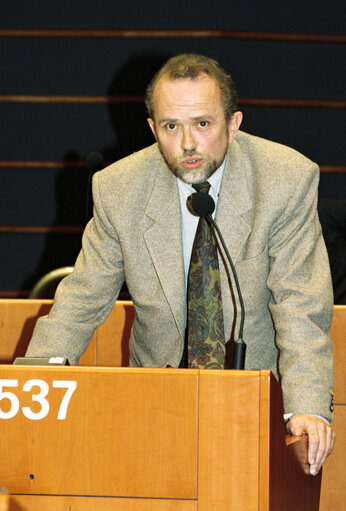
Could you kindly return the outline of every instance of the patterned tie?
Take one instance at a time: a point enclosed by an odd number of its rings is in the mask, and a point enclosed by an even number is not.
[[[192,249],[188,279],[187,301],[188,311],[187,336],[188,352],[188,367],[197,368],[210,368],[223,369],[225,364],[225,342],[219,267],[215,234],[206,219],[201,217],[199,221]],[[199,192],[209,193],[210,185],[207,181],[199,184],[191,185]]]

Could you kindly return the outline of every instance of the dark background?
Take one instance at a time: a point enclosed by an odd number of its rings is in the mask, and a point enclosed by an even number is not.
[[[237,86],[244,118],[242,130],[292,146],[321,165],[320,198],[346,198],[345,113],[345,87],[344,30],[345,10],[343,1],[316,1],[293,0],[289,2],[244,0],[240,2],[214,0],[208,7],[195,0],[189,2],[137,1],[32,1],[22,0],[3,3],[0,14],[0,297],[25,296],[38,278],[53,268],[73,264],[80,247],[81,231],[87,219],[86,202],[89,171],[85,167],[85,156],[92,150],[101,151],[107,163],[152,143],[142,99],[145,87],[152,75],[168,57],[181,52],[198,52],[217,59],[232,76]],[[274,103],[276,99],[294,101]]]

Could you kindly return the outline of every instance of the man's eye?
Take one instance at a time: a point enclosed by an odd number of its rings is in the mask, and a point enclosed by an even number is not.
[[[198,127],[203,128],[207,127],[209,123],[207,122],[209,121],[199,121],[198,126]]]
[[[176,129],[176,125],[172,123],[170,123],[166,125],[167,130],[170,131],[174,131]]]

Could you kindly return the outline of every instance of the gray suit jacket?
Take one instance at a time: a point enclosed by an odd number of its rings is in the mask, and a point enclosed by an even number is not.
[[[316,211],[317,190],[319,174],[317,165],[290,148],[239,131],[228,152],[217,208],[216,219],[236,267],[246,307],[244,338],[247,345],[246,369],[271,369],[282,384],[285,411],[318,414],[331,418],[330,406],[333,383],[332,345],[329,336],[333,305],[329,266]],[[182,244],[180,204],[176,177],[168,169],[156,144],[113,164],[95,175],[93,180],[94,216],[85,229],[81,252],[77,259],[74,272],[59,285],[51,313],[38,321],[26,356],[65,355],[75,364],[86,348],[95,328],[104,321],[111,310],[125,278],[135,306],[136,314],[130,341],[131,366],[178,367],[182,354],[185,328],[186,298]],[[237,336],[239,313],[235,315],[230,284],[225,266],[220,264],[226,342],[232,333]]]

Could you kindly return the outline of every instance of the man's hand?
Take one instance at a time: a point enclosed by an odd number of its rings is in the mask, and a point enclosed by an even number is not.
[[[335,434],[330,427],[321,419],[312,415],[305,415],[301,414],[293,417],[286,425],[287,432],[295,436],[299,436],[304,434],[308,434],[308,461],[310,465],[310,475],[317,475],[324,462],[333,449],[335,440]]]

